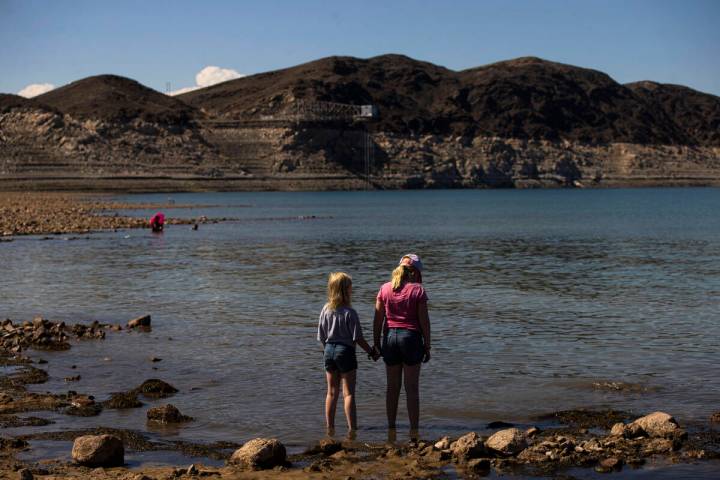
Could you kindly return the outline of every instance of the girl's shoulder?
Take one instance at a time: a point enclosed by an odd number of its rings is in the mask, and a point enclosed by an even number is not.
[[[393,291],[392,286],[392,282],[387,282],[382,284],[379,290],[379,295],[382,294],[387,294],[392,292]]]
[[[352,316],[357,316],[357,313],[355,309],[351,307],[347,306],[342,306],[337,309],[338,312]]]
[[[321,314],[330,314],[349,315],[353,315],[357,316],[357,312],[354,308],[347,306],[340,306],[335,309],[330,308],[327,304],[323,307]]]

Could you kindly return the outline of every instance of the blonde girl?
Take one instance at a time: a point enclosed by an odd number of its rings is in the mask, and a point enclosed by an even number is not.
[[[320,313],[317,338],[324,346],[324,362],[327,384],[327,391],[325,403],[325,412],[326,426],[330,435],[334,433],[336,407],[341,383],[343,392],[344,408],[350,435],[353,435],[357,428],[356,407],[354,395],[356,382],[357,361],[355,349],[356,343],[377,361],[379,357],[363,338],[362,331],[357,312],[351,307],[352,285],[352,278],[344,272],[334,272],[329,274],[327,290],[327,302]]]

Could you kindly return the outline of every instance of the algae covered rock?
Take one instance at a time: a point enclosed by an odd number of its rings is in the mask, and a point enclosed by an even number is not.
[[[260,469],[267,469],[284,465],[287,458],[286,450],[283,444],[276,439],[258,438],[249,441],[240,448],[234,452],[228,462],[230,464],[253,470]]]
[[[121,439],[113,435],[103,434],[105,435],[88,435],[75,438],[72,450],[72,459],[77,463],[84,466],[93,467],[105,467],[122,466],[124,463],[124,447]]]

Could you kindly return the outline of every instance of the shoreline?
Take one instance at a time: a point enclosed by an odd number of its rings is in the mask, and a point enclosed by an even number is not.
[[[0,452],[0,470],[7,472],[27,470],[36,478],[101,478],[124,479],[168,479],[186,475],[228,479],[257,478],[402,478],[409,472],[413,478],[483,477],[491,472],[535,477],[562,474],[574,469],[609,472],[653,466],[720,461],[720,434],[710,425],[706,428],[693,427],[687,431],[675,422],[657,421],[658,428],[627,412],[579,410],[554,412],[544,416],[553,426],[533,427],[525,431],[500,423],[493,426],[494,434],[489,438],[470,432],[458,438],[422,438],[404,443],[385,442],[367,443],[360,441],[326,438],[298,453],[292,453],[272,467],[262,470],[242,468],[227,462],[242,444],[230,440],[208,444],[168,439],[159,442],[145,431],[112,428],[104,424],[102,412],[106,408],[144,408],[138,398],[164,398],[163,402],[172,402],[172,396],[183,394],[161,380],[148,379],[140,386],[107,399],[94,398],[91,392],[66,392],[29,393],[26,385],[46,383],[49,378],[42,361],[25,355],[27,351],[61,350],[63,355],[73,355],[72,344],[78,341],[103,341],[106,335],[115,335],[125,330],[151,329],[150,318],[140,317],[123,326],[100,323],[68,325],[39,318],[24,322],[2,321],[3,342],[0,346],[0,361],[5,371],[0,377],[3,393],[0,399],[0,426],[4,429],[20,427],[24,429],[51,424],[38,415],[48,411],[97,418],[92,427],[58,432],[30,432],[12,437],[3,436]],[[177,452],[176,463],[164,465],[127,465],[109,468],[79,466],[71,462],[29,454],[35,441],[70,442],[81,435],[109,434],[118,437],[133,455],[146,454],[148,463],[162,463],[162,453]],[[190,458],[200,459],[212,465],[181,463]],[[186,420],[169,418],[168,424]],[[76,374],[83,374],[81,365]]]
[[[202,207],[204,205],[156,204],[127,204],[102,199],[108,192],[87,193],[47,191],[49,192],[0,192],[0,241],[8,241],[7,237],[26,235],[42,235],[85,234],[97,231],[125,229],[148,228],[148,219],[141,217],[125,217],[112,212],[117,210],[162,209],[182,209]],[[210,219],[203,217],[193,219],[169,217],[165,223],[172,225],[186,225],[208,223],[215,223],[229,219]]]
[[[402,176],[392,177],[380,177],[338,174],[334,175],[240,176],[211,177],[165,176],[110,176],[106,177],[56,176],[0,177],[0,193],[19,192],[107,193],[112,194],[147,193],[225,192],[361,191],[366,190],[429,190],[450,188],[464,190],[487,189],[572,189],[576,188],[599,189],[634,188],[720,187],[720,178],[699,176],[641,177],[607,176],[598,182],[580,180],[573,184],[559,183],[556,179],[520,180],[511,185],[487,186],[457,186],[416,184],[413,177]]]
[[[265,191],[358,191],[363,189],[335,189],[305,190],[301,189],[291,190],[261,189],[254,190],[212,189],[170,189],[142,188],[136,190],[116,185],[117,191],[105,185],[87,185],[85,190],[68,189],[64,190],[55,185],[47,190],[2,190],[2,180],[0,180],[0,242],[12,241],[14,236],[35,235],[88,234],[94,232],[110,230],[148,228],[147,218],[120,216],[112,211],[120,210],[138,210],[143,209],[162,210],[185,209],[207,207],[209,205],[185,205],[170,203],[136,204],[112,201],[102,198],[115,195],[149,193],[168,193],[227,192],[246,191],[250,192]],[[611,187],[605,186],[596,186],[591,189],[620,188],[672,188],[676,187],[715,188],[720,187],[719,181],[717,184],[699,183],[680,183],[673,185],[636,185],[617,184]],[[167,225],[186,225],[224,222],[232,218],[184,218],[168,216]]]

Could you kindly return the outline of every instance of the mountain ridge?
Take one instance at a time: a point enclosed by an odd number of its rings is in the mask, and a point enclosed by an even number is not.
[[[395,188],[518,187],[720,184],[720,98],[681,86],[645,81],[620,84],[601,71],[530,57],[521,57],[457,71],[395,53],[363,59],[347,56],[333,56],[282,69],[239,78],[172,97],[116,74],[87,77],[32,99],[0,94],[0,183],[21,181],[22,186],[48,182],[55,185],[63,178],[80,178],[73,184],[85,188],[94,181],[118,188],[112,179],[123,179],[124,184],[184,189],[196,184],[235,189],[279,189]],[[312,108],[334,104],[374,105],[380,114],[373,119],[316,116]]]

